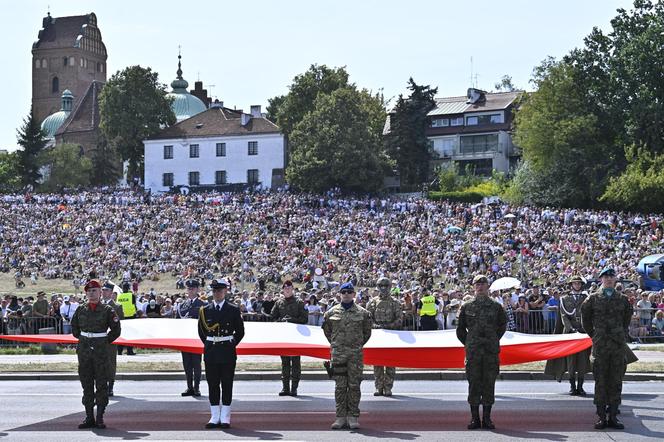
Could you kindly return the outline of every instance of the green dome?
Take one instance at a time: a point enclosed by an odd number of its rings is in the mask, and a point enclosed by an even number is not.
[[[71,113],[73,100],[73,94],[67,88],[62,95],[61,110],[50,115],[42,122],[41,129],[45,131],[47,139],[53,139],[57,131]]]
[[[197,97],[192,95],[187,91],[188,83],[182,76],[181,64],[180,60],[182,55],[179,55],[177,77],[171,84],[172,92],[167,96],[173,98],[172,109],[178,122],[184,120],[204,111],[207,109],[205,104]]]

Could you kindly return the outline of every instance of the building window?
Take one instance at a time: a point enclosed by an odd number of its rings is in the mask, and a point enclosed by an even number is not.
[[[162,182],[164,187],[169,187],[173,186],[174,178],[174,174],[172,173],[163,173],[162,178]]]
[[[490,134],[488,135],[484,135],[464,136],[460,137],[460,150],[461,154],[471,154],[498,151],[498,134]]]
[[[445,118],[441,119],[433,119],[431,122],[431,127],[447,127],[450,125],[450,121],[448,118]]]
[[[102,64],[98,62],[97,65],[97,72],[102,72]]]
[[[493,124],[500,124],[504,123],[503,114],[501,113],[499,114],[494,114],[490,115],[490,123]]]
[[[258,145],[257,141],[251,141],[249,142],[248,143],[248,155],[257,155],[258,153]]]
[[[451,118],[450,121],[450,125],[453,126],[463,126],[464,122],[464,121],[463,117],[458,117],[456,118]]]
[[[251,169],[247,171],[247,183],[250,184],[257,184],[259,181],[259,171],[256,169]]]
[[[466,120],[466,125],[470,126],[473,125],[477,125],[479,124],[479,120],[477,116],[473,116],[471,117],[467,117]]]
[[[488,115],[471,116],[467,117],[466,121],[466,125],[480,125],[495,124],[499,124],[503,123],[503,114],[486,114]]]
[[[43,58],[41,62],[41,67],[43,68],[47,68],[48,64],[47,63],[47,59],[45,58]]]
[[[35,68],[38,69],[41,67],[41,63],[40,59],[36,59],[38,60],[35,60]]]
[[[80,58],[80,67],[84,67],[84,59],[82,58]]]
[[[163,158],[166,159],[173,159],[173,146],[171,145],[164,145],[163,148]]]
[[[227,184],[227,176],[226,171],[216,171],[215,174],[215,184],[218,185],[222,185]]]
[[[216,156],[219,157],[225,157],[226,155],[226,143],[216,143]]]
[[[191,186],[200,184],[200,173],[197,171],[191,171],[193,172],[189,172],[188,177],[189,175],[189,185]]]
[[[68,57],[63,57],[63,66],[67,66],[68,64]]]
[[[52,93],[56,93],[59,92],[59,81],[58,77],[54,77],[52,80]]]
[[[69,60],[69,65],[71,66],[75,66],[75,59],[72,55]]]
[[[199,158],[199,145],[197,144],[191,144],[190,147],[190,158]]]

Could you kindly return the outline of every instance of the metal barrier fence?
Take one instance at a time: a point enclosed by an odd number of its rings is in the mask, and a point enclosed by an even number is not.
[[[62,333],[62,321],[54,317],[10,317],[0,319],[0,334],[5,335],[40,334],[57,334]],[[14,341],[0,340],[0,347],[9,347],[26,346],[30,344]]]
[[[664,342],[664,309],[652,308],[635,308],[633,316],[629,326],[629,336],[632,341],[641,343]],[[657,318],[659,312],[661,318]]]

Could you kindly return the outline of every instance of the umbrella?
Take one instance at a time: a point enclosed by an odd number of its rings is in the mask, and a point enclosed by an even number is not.
[[[509,213],[511,214],[507,214],[503,217],[507,219],[510,218],[508,219],[516,218],[516,215]]]
[[[445,229],[445,233],[454,233],[459,234],[463,232],[463,229],[459,227],[455,226],[449,226]]]
[[[504,277],[498,279],[492,283],[490,287],[490,291],[496,291],[509,289],[516,288],[520,287],[521,283],[518,279],[511,277]]]

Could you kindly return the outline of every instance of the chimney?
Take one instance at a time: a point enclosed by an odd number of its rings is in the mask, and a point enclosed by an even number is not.
[[[261,105],[251,105],[250,108],[250,113],[253,118],[261,118],[262,116],[261,109]]]
[[[218,101],[220,100],[216,99],[215,100],[211,105],[210,107],[213,108],[223,108],[223,101]]]
[[[252,116],[248,114],[242,113],[241,116],[241,124],[242,126],[246,126],[249,122],[251,120]]]

